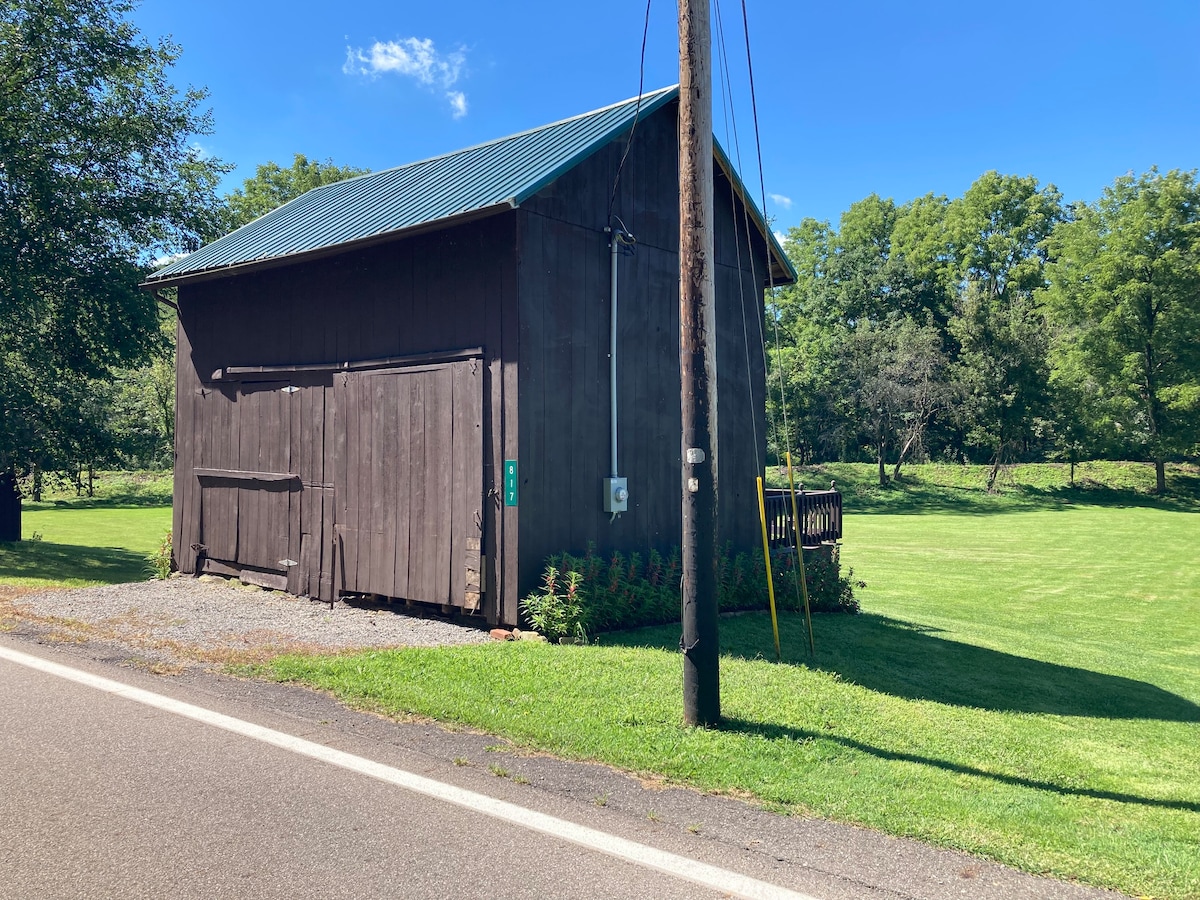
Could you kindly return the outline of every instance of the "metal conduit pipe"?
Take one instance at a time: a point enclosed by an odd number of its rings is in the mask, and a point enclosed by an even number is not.
[[[610,476],[604,480],[604,511],[612,513],[613,518],[627,510],[628,496],[627,480],[619,476],[618,461],[617,335],[618,321],[618,259],[621,244],[632,246],[637,241],[624,227],[614,228],[610,226],[605,229],[609,235],[610,257],[610,336],[609,359],[610,389]]]

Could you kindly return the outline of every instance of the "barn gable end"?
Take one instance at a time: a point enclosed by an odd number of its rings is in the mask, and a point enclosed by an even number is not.
[[[567,120],[583,136],[568,164],[531,174],[517,203],[487,205],[487,215],[459,216],[332,244],[310,234],[290,205],[156,274],[147,286],[178,285],[177,432],[174,527],[177,561],[182,571],[216,571],[330,600],[342,592],[377,594],[478,612],[495,622],[516,623],[519,596],[535,584],[546,554],[563,550],[664,550],[679,542],[679,499],[677,91],[656,92],[638,121],[611,208],[637,239],[635,253],[618,259],[619,464],[630,485],[630,510],[613,520],[602,509],[601,480],[609,473],[609,199],[633,121],[629,103],[604,109],[604,123]],[[765,456],[761,306],[768,259],[779,282],[791,276],[753,205],[744,209],[736,185],[719,168],[716,187],[721,532],[739,548],[753,546],[758,522],[752,484]],[[505,502],[505,462],[515,462],[520,494]],[[282,255],[241,258],[273,248]]]

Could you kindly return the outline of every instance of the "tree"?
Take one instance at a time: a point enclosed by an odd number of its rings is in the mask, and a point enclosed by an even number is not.
[[[107,379],[115,369],[139,364],[147,358],[158,334],[158,312],[153,298],[137,288],[156,257],[194,249],[216,229],[221,207],[214,188],[226,168],[193,148],[192,137],[210,131],[209,115],[200,109],[205,93],[191,88],[179,94],[166,78],[180,51],[171,41],[147,42],[125,18],[134,6],[125,0],[8,0],[0,10],[0,343],[0,481],[11,479],[40,456],[55,457],[68,439],[81,379]]]
[[[841,217],[838,230],[809,219],[790,232],[787,249],[799,274],[797,285],[780,292],[775,305],[787,347],[778,354],[776,377],[782,376],[801,449],[826,459],[867,448],[879,465],[881,485],[888,481],[883,465],[892,448],[896,450],[895,478],[906,458],[922,445],[927,426],[946,407],[948,359],[944,351],[945,281],[933,270],[923,276],[892,244],[898,223],[910,210],[873,194],[852,205]]]
[[[242,188],[234,191],[227,197],[228,209],[227,230],[233,230],[262,216],[311,189],[368,173],[368,169],[336,166],[329,158],[325,162],[311,161],[303,154],[295,154],[292,167],[284,169],[272,161],[258,166],[254,177],[246,180]]]
[[[1056,371],[1067,374],[1082,367],[1094,378],[1109,422],[1129,437],[1135,448],[1155,462],[1157,491],[1165,492],[1165,460],[1169,455],[1195,453],[1200,440],[1200,192],[1195,171],[1161,173],[1153,169],[1141,175],[1119,177],[1095,204],[1078,206],[1073,222],[1062,224],[1053,237],[1045,300],[1065,335],[1055,352]]]
[[[961,348],[955,366],[955,377],[963,396],[960,413],[968,444],[985,450],[991,463],[986,488],[993,491],[1001,466],[1039,436],[1038,429],[1049,409],[1046,331],[1038,309],[1030,298],[1015,294],[1008,296],[990,294],[978,282],[968,282],[957,313],[951,323],[951,331]]]
[[[806,217],[798,227],[791,228],[784,246],[799,276],[795,285],[776,289],[768,300],[765,330],[768,366],[768,453],[781,463],[786,451],[798,451],[797,460],[803,462],[838,455],[846,440],[848,396],[839,389],[843,334],[837,330],[825,296],[826,270],[830,258],[833,233],[828,223]],[[781,434],[786,421],[788,435]]]
[[[959,346],[956,370],[964,392],[963,411],[968,442],[987,451],[991,459],[987,489],[992,489],[1002,463],[1037,436],[1038,425],[1048,411],[1046,327],[1034,293],[1045,285],[1046,240],[1064,215],[1060,194],[1052,185],[1041,189],[1036,179],[988,172],[973,183],[964,196],[949,203],[945,212],[944,235],[952,260],[956,307],[947,327]]]

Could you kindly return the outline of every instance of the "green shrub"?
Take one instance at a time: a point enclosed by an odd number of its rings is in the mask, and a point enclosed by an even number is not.
[[[168,530],[155,551],[146,558],[148,566],[153,580],[162,580],[168,578],[173,570],[173,541],[172,532]]]
[[[522,611],[533,628],[551,641],[558,641],[564,638],[585,641],[583,595],[580,587],[582,579],[578,572],[561,572],[551,565],[546,568],[541,591],[530,592],[520,603]]]
[[[591,545],[581,556],[563,552],[547,558],[542,590],[522,600],[522,608],[531,624],[550,639],[573,633],[555,623],[555,635],[548,632],[533,616],[554,623],[564,619],[565,613],[550,611],[577,604],[579,631],[601,632],[680,621],[682,559],[678,546],[665,556],[657,551],[599,556]],[[728,546],[717,560],[719,610],[725,612],[766,609],[769,605],[763,556],[745,552],[733,554]],[[856,613],[860,609],[852,588],[865,585],[854,581],[852,569],[843,578],[836,544],[806,556],[805,565],[811,607],[814,611]],[[802,611],[802,600],[797,597],[795,555],[787,551],[771,556],[777,609]],[[564,588],[563,578],[578,577]]]

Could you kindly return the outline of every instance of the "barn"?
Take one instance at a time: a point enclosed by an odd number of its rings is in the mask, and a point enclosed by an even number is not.
[[[546,557],[559,551],[667,550],[680,542],[678,90],[677,86],[464,150],[318,188],[154,273],[146,289],[177,288],[176,454],[173,533],[177,568],[186,573],[213,572],[315,598],[368,594],[436,605],[511,624],[518,621],[518,598],[536,585]],[[792,282],[795,274],[719,146],[714,167],[720,539],[744,550],[759,546],[755,477],[766,461],[762,330],[764,287]]]

